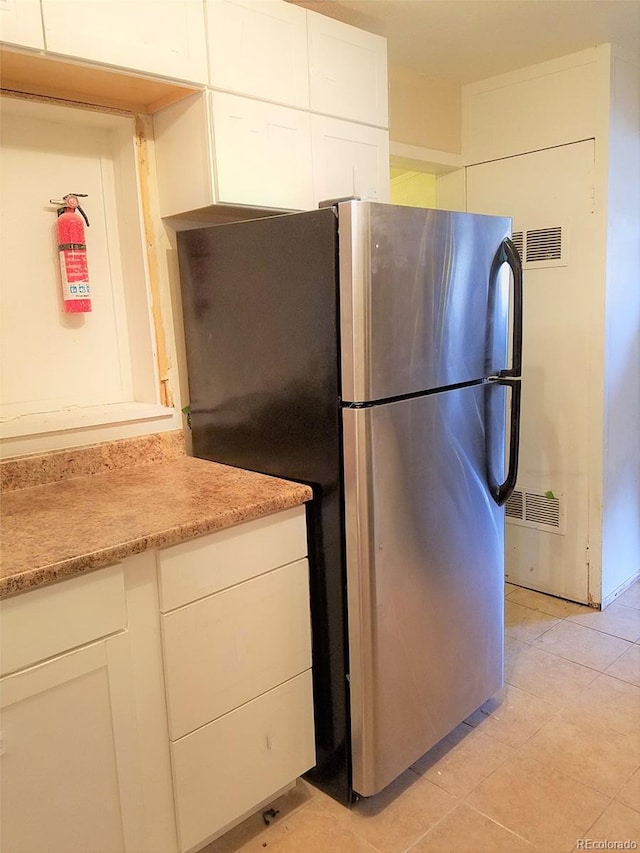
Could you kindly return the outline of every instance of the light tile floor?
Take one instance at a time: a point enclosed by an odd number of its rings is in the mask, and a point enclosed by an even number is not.
[[[640,581],[602,612],[506,584],[505,687],[380,794],[355,805],[350,811],[301,780],[291,792],[272,804],[280,812],[268,827],[257,814],[204,849],[208,853],[406,853],[507,853],[565,853],[589,849],[631,849],[640,849]]]

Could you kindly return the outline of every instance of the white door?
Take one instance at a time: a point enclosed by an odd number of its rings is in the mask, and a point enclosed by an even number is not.
[[[107,2],[101,0],[43,0],[42,7],[47,50],[66,55],[177,79],[201,83],[208,83],[204,8],[201,0],[129,0],[118,2]]]
[[[590,419],[592,394],[596,394],[589,367],[598,356],[597,293],[594,244],[593,187],[594,142],[587,141],[474,166],[467,169],[467,209],[472,212],[512,216],[514,237],[523,242],[524,302],[522,409],[520,465],[517,489],[507,506],[506,577],[512,583],[580,602],[589,601],[588,541],[588,499],[590,471]]]
[[[40,5],[39,0],[0,0],[0,41],[5,43],[18,45],[31,48],[44,49],[44,41]]]
[[[313,163],[314,193],[316,203],[329,199],[354,197],[388,202],[390,192],[388,131],[323,116],[312,115],[311,120]]]
[[[302,111],[224,93],[212,92],[212,112],[217,202],[280,209],[302,210],[312,207],[311,137],[308,114]]]
[[[0,795],[3,849],[8,853],[40,853],[53,850],[62,853],[133,853],[144,849],[143,813],[137,759],[137,733],[128,659],[128,634],[122,634],[3,678],[0,683],[3,753],[0,765]]]
[[[315,12],[307,11],[307,20],[309,48],[310,106],[313,111],[382,127],[388,127],[387,51],[386,39]]]
[[[309,108],[309,99],[306,14],[305,9],[277,0],[206,0],[210,69],[210,83],[212,87],[302,108]]]

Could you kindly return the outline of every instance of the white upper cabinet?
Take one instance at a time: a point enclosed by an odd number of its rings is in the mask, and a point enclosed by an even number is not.
[[[44,49],[44,41],[39,0],[0,0],[0,39],[3,43],[12,44],[35,49]]]
[[[384,130],[326,117],[313,115],[312,120],[312,141],[315,203],[335,198],[356,197],[388,202],[390,193],[389,174],[389,153],[388,132]]]
[[[307,11],[310,87],[310,106],[312,111],[387,128],[388,124],[388,99],[386,39],[313,12]]]
[[[206,0],[208,42],[210,62],[210,83],[212,87],[305,109],[309,107],[308,66],[305,9],[277,0]]]
[[[352,196],[383,200],[389,199],[389,162],[386,39],[279,0],[206,0],[210,72],[209,104],[202,93],[161,110],[153,116],[161,216],[178,215],[219,203],[291,211],[313,209],[321,199]]]
[[[43,17],[47,50],[60,54],[170,78],[205,84],[208,78],[203,0],[81,0],[42,0]]]
[[[303,111],[221,92],[200,93],[158,112],[154,117],[154,127],[160,210],[162,216],[176,215],[218,203],[289,210],[307,209],[313,206],[310,115]]]

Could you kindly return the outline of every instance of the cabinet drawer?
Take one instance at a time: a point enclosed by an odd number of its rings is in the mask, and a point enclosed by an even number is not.
[[[163,616],[163,630],[170,736],[173,741],[215,719],[305,670],[311,666],[308,563],[303,559]]]
[[[127,627],[127,619],[123,567],[116,565],[25,593],[2,602],[0,607],[1,673],[13,672]]]
[[[211,534],[163,550],[158,553],[161,610],[165,612],[237,584],[275,568],[305,557],[307,553],[305,513],[304,507],[300,506]]]
[[[185,851],[218,833],[230,823],[245,814],[314,765],[315,758],[311,671],[306,672],[171,745],[180,850]]]

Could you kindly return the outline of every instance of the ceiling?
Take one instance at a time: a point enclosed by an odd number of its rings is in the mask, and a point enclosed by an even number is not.
[[[387,37],[389,64],[405,66],[430,77],[466,83],[558,57],[606,42],[616,43],[640,59],[640,0],[289,0],[297,4]]]

